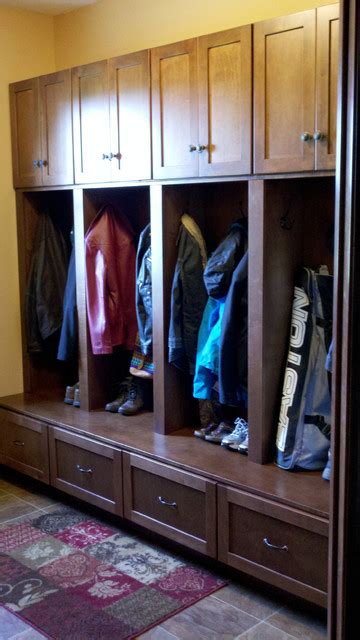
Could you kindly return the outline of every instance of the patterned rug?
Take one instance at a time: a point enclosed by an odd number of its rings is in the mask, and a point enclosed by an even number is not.
[[[145,543],[140,537],[126,533],[106,522],[67,507],[61,507],[34,519],[29,519],[0,529],[0,603],[52,640],[123,640],[133,638],[222,587],[225,583],[206,571],[152,544]]]

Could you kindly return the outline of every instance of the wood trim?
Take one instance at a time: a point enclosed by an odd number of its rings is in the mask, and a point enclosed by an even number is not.
[[[200,37],[199,41],[199,143],[207,145],[207,149],[199,157],[200,176],[209,176],[247,174],[251,173],[252,159],[251,155],[252,143],[252,25],[248,25]],[[238,159],[227,162],[212,162],[211,147],[218,144],[216,140],[210,140],[211,134],[210,125],[210,103],[209,52],[211,48],[221,47],[235,43],[241,43],[240,87],[236,87],[240,94],[240,110],[237,116],[239,120],[238,125],[240,132],[240,143],[238,147]],[[229,125],[223,123],[224,130]],[[229,72],[230,68],[223,69]]]
[[[331,45],[336,37],[336,33],[331,37],[335,23],[339,23],[339,4],[325,6],[317,8],[317,34],[316,41],[317,45],[316,62],[316,122],[315,129],[323,133],[325,138],[315,143],[315,169],[331,169],[335,168],[336,158],[335,149],[336,141],[331,134],[335,127],[336,123],[336,104],[332,96],[337,86],[331,72],[334,67],[338,68],[338,57],[334,61]]]
[[[88,348],[89,339],[88,334],[86,299],[85,266],[85,242],[84,244],[85,232],[84,203],[84,192],[82,188],[73,189],[74,227],[74,242],[76,258],[76,293],[78,320],[79,342],[79,352],[78,356],[79,368],[79,378],[81,393],[80,398],[81,408],[90,411],[91,407],[90,389],[88,363],[89,359]]]

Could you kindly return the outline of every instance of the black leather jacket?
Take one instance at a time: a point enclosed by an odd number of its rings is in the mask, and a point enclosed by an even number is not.
[[[152,266],[151,247],[151,229],[149,223],[143,230],[140,236],[137,252],[136,261],[136,271],[137,275],[136,284],[136,311],[140,344],[141,350],[144,355],[152,354],[152,275],[151,270]]]

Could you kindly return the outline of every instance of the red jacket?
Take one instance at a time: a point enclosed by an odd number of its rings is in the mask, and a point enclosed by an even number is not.
[[[128,350],[133,350],[137,331],[137,326],[135,306],[135,289],[136,253],[133,240],[134,234],[126,217],[115,211],[111,205],[102,207],[86,233],[85,240],[86,261],[87,307],[88,321],[93,354],[111,354],[114,346],[122,346]]]

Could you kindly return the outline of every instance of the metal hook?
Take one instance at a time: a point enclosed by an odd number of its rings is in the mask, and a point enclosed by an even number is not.
[[[280,223],[281,228],[285,230],[290,230],[293,228],[295,220],[289,218],[290,208],[291,210],[292,199],[290,199],[286,212],[283,216],[281,216],[279,221]]]

